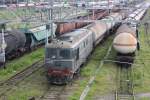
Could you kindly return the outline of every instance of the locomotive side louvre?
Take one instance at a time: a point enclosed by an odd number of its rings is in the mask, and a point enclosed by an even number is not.
[[[73,73],[77,71],[80,67],[86,60],[88,56],[92,50],[93,46],[93,36],[92,38],[93,35],[91,31],[87,30],[85,30],[85,34],[87,34],[87,36],[85,37],[81,37],[83,38],[81,39],[74,45],[73,46],[74,51],[75,51],[77,56],[75,57],[74,61],[74,65],[75,69],[74,69]],[[85,35],[81,33],[83,36],[85,36]]]

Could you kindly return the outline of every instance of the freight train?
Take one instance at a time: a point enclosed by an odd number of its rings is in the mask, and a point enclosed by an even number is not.
[[[5,50],[5,55],[7,59],[11,59],[19,56],[23,54],[27,51],[29,51],[34,48],[45,42],[46,37],[46,33],[48,33],[48,37],[50,38],[51,34],[46,30],[46,26],[40,26],[30,29],[24,29],[8,30],[6,28],[6,21],[2,21],[1,19],[0,24],[0,30],[3,30],[1,29],[3,26],[4,31],[4,35],[6,46],[7,46]],[[57,33],[58,36],[62,34],[62,32],[61,28],[65,26],[65,27],[69,25],[69,26],[73,24],[74,23],[69,24],[63,23],[56,24],[54,24],[53,29],[54,29],[54,33],[53,33],[55,37],[55,30],[59,31],[61,33]],[[102,12],[100,11],[99,13],[99,11],[94,14],[96,15],[92,17],[96,19],[97,19],[102,17],[106,15],[105,14],[101,14]],[[77,28],[82,27],[84,23],[83,22],[81,23],[76,23]],[[88,17],[86,16],[91,16],[91,14],[88,15],[79,17],[81,18],[79,19],[84,19]],[[4,56],[2,56],[2,49],[0,53],[0,58],[4,59]],[[6,62],[0,59],[1,64]],[[0,42],[2,39],[2,37],[0,37]],[[70,32],[72,29],[70,30],[69,28]],[[1,31],[0,33],[1,35]],[[62,25],[59,25],[60,24]]]
[[[132,63],[133,63],[135,52],[138,48],[138,50],[140,49],[140,45],[138,39],[138,34],[137,21],[141,21],[139,20],[142,19],[147,10],[149,6],[149,4],[147,5],[145,5],[144,9],[143,7],[137,10],[133,13],[129,15],[130,16],[126,19],[127,23],[126,21],[123,25],[122,24],[119,28],[116,33],[116,35],[113,41],[113,46],[115,50],[117,53],[117,61],[121,62],[117,64],[121,64],[125,62]]]
[[[122,13],[111,13],[110,15],[99,21],[97,21],[85,27],[78,29],[75,30],[71,32],[64,34],[57,39],[46,45],[45,64],[46,71],[49,82],[53,84],[66,84],[73,79],[74,74],[75,74],[80,70],[80,66],[84,63],[89,55],[92,51],[94,47],[106,37],[109,30],[115,27],[120,23],[118,21],[120,21],[125,18],[125,15]],[[118,20],[116,22],[112,20]],[[112,22],[109,21],[111,20]]]

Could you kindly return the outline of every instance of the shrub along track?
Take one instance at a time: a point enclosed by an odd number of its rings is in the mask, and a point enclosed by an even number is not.
[[[30,76],[30,75],[34,73],[38,70],[44,66],[43,58],[34,63],[30,66],[21,71],[8,79],[3,82],[0,83],[0,87],[2,87],[3,91],[2,89],[2,94],[0,91],[0,97],[6,96],[5,95],[6,93],[11,90],[12,86],[14,86],[18,84],[26,78]]]

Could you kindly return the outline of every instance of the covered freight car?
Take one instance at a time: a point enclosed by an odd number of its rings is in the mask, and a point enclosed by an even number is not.
[[[36,27],[29,29],[18,29],[24,34],[25,34],[27,40],[26,41],[25,48],[33,48],[44,43],[47,36],[49,39],[50,37],[56,35],[54,33],[56,32],[54,31],[53,31],[52,35],[51,32],[47,30],[45,25],[43,26],[44,25]],[[57,29],[56,28],[56,26],[54,23],[53,28],[53,30]]]
[[[4,33],[4,40],[6,44],[6,47],[4,51],[5,51],[5,55],[7,59],[11,59],[15,57],[19,56],[23,54],[27,51],[31,50],[31,49],[36,47],[40,45],[45,43],[45,40],[47,36],[48,38],[53,35],[46,29],[46,25],[42,26],[40,26],[30,29],[17,29],[7,30],[6,27],[6,23],[1,24],[3,25]],[[56,27],[54,24],[54,31]],[[0,54],[2,54],[1,52]],[[2,38],[1,39],[2,41]],[[4,54],[3,55],[4,57]]]

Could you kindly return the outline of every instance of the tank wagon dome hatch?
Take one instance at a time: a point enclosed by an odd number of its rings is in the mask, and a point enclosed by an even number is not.
[[[84,29],[78,29],[77,31],[76,29],[74,33],[74,31],[61,35],[63,36],[58,37],[58,39],[53,40],[51,43],[46,45],[47,48],[73,48],[76,44],[77,42],[78,44],[81,39],[82,41],[82,38],[86,36],[89,31],[90,30]]]

